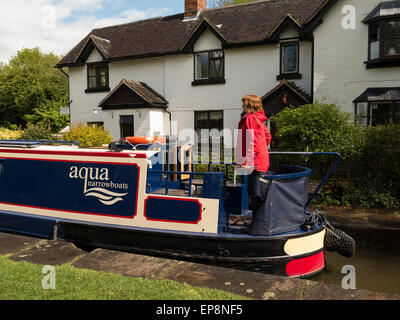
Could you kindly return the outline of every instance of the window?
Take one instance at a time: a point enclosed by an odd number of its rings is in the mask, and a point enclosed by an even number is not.
[[[104,122],[87,122],[88,125],[94,127],[104,128]]]
[[[400,20],[385,20],[369,24],[369,54],[367,63],[367,67],[379,67],[400,65]]]
[[[384,37],[384,56],[399,56],[400,54],[400,20],[396,20],[398,21],[391,21],[385,22],[383,23]]]
[[[100,63],[96,63],[92,64],[88,64],[87,67],[87,77],[88,87],[86,91],[86,92],[90,92],[109,91],[109,69],[108,64]]]
[[[123,115],[125,116],[120,116],[120,128],[121,138],[124,138],[134,136],[134,116],[132,115]]]
[[[279,80],[286,79],[301,79],[301,74],[299,74],[299,42],[288,42],[286,43],[281,43],[280,64],[280,74],[277,79]]]
[[[400,101],[382,101],[380,102],[373,102],[365,103],[358,105],[357,104],[356,113],[360,118],[360,122],[365,125],[374,125],[372,126],[381,125],[386,125],[392,121],[396,123],[400,124]]]
[[[195,130],[198,135],[199,138],[200,136],[201,130],[208,131],[215,129],[222,131],[223,129],[223,111],[197,111],[199,112],[195,112]]]
[[[225,83],[224,76],[224,50],[212,50],[214,51],[200,52],[194,54],[194,78],[193,85],[204,84]]]
[[[371,25],[370,30],[370,59],[375,59],[380,57],[380,47],[379,34],[380,36],[379,29],[380,26],[379,23],[375,24]]]
[[[196,139],[198,150],[198,154],[202,159],[213,158],[215,156],[219,159],[221,155],[222,150],[220,149],[223,144],[223,137],[221,136],[221,132],[223,129],[223,111],[199,111],[195,113],[195,125]],[[212,153],[216,147],[219,153],[213,156]],[[202,146],[207,154],[202,154]]]

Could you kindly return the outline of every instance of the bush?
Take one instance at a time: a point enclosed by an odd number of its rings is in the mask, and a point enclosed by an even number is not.
[[[69,141],[80,141],[80,146],[85,147],[101,146],[104,144],[108,144],[113,141],[109,132],[100,127],[85,125],[79,122],[76,126],[72,126],[69,132],[64,134],[63,139]]]
[[[363,175],[346,178],[335,177],[328,182],[321,192],[318,198],[319,203],[325,206],[328,205],[340,205],[356,207],[365,207],[369,208],[373,207],[382,208],[400,208],[400,201],[396,195],[395,189],[396,187],[389,181],[379,181],[376,177],[364,173]]]
[[[362,151],[360,154],[360,161],[361,169],[370,173],[380,180],[391,180],[397,182],[400,191],[400,125],[392,123],[388,125],[370,126],[366,128],[364,136]]]
[[[23,132],[22,130],[12,130],[5,128],[0,128],[0,140],[19,140]]]
[[[271,118],[277,129],[276,136],[279,141],[279,148],[294,151],[333,152],[338,152],[342,154],[344,158],[350,158],[359,152],[359,148],[361,144],[362,134],[363,130],[361,125],[355,124],[349,113],[342,112],[335,104],[329,104],[321,103],[317,102],[296,108],[292,107],[286,108],[281,112]]]
[[[320,198],[323,204],[337,204],[367,207],[400,208],[400,125],[396,125],[392,123],[388,125],[372,126],[367,127],[364,131],[362,142],[359,148],[359,152],[349,161],[353,163],[346,177],[342,178],[337,178],[329,182],[322,192]]]
[[[292,151],[304,151],[339,152],[345,159],[340,167],[348,169],[329,180],[325,187],[321,191],[317,199],[321,204],[371,207],[400,208],[400,126],[392,123],[388,125],[362,127],[351,120],[350,114],[341,112],[334,104],[316,103],[297,108],[287,108],[280,113],[271,118],[277,129],[276,136],[279,140],[279,147]],[[306,165],[312,168],[320,176],[325,174],[331,164],[315,156],[312,160],[306,159]]]
[[[20,139],[25,140],[57,140],[57,138],[53,136],[50,130],[48,130],[46,126],[38,124],[34,125],[35,124],[28,124],[27,127],[22,134],[20,138]]]

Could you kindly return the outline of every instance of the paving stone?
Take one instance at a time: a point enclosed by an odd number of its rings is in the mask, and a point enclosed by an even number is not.
[[[41,239],[6,233],[0,233],[0,254],[3,255],[15,253],[25,249],[38,243],[44,240],[42,239]]]
[[[79,249],[71,243],[62,241],[50,241],[44,240],[27,249],[14,254],[10,258],[11,260],[18,261],[24,261],[37,264],[44,265],[51,265],[53,266],[60,265],[71,262],[87,253]]]
[[[99,271],[111,272],[127,276],[146,278],[159,278],[165,273],[174,265],[178,263],[178,261],[147,256],[101,249],[97,249],[72,264],[78,268],[93,269]]]
[[[173,280],[187,283],[193,285],[227,291],[254,299],[261,300],[274,300],[301,299],[303,283],[302,280],[292,279],[270,275],[214,266],[187,262],[180,262],[165,275],[166,278]]]

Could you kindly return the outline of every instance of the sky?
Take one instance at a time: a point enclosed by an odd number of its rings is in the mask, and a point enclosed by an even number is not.
[[[5,63],[21,49],[39,47],[44,53],[53,52],[58,55],[64,55],[71,49],[93,29],[118,24],[184,12],[184,0],[0,0],[0,61]]]

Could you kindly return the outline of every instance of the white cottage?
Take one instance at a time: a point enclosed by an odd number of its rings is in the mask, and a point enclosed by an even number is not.
[[[79,122],[101,125],[111,132],[114,139],[129,136],[175,135],[182,141],[193,139],[192,132],[223,131],[224,143],[229,146],[233,140],[233,131],[237,126],[241,112],[241,98],[248,93],[262,97],[267,115],[275,114],[288,105],[300,105],[325,98],[327,102],[336,103],[345,111],[359,114],[365,124],[385,123],[389,118],[400,123],[400,1],[356,0],[270,0],[218,8],[206,9],[206,0],[185,0],[185,13],[93,30],[62,59],[57,66],[68,74],[70,86],[70,111],[72,124]]]

